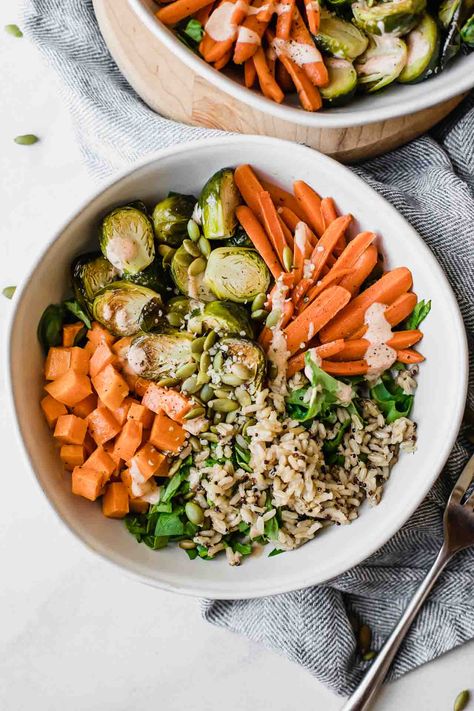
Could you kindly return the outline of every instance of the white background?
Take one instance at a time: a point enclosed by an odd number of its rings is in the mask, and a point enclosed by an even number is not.
[[[295,709],[329,711],[340,708],[342,702],[297,666],[239,636],[214,628],[201,620],[197,601],[147,588],[124,577],[88,554],[55,519],[16,448],[2,382],[0,394],[0,443],[3,454],[1,473],[2,489],[0,523],[0,708],[4,711],[113,711],[150,707],[175,711],[192,708],[202,711],[288,711]],[[85,172],[66,110],[62,105],[56,80],[26,39],[17,40],[0,31],[0,288],[17,283],[50,234],[94,185]],[[375,708],[388,711],[451,710],[454,698],[461,689],[474,686],[474,644],[469,644],[414,672],[384,690]],[[19,0],[1,0],[0,27],[8,23],[19,22]],[[30,147],[16,146],[14,136],[32,132],[41,137],[41,143]],[[12,303],[0,296],[0,318],[3,326]]]

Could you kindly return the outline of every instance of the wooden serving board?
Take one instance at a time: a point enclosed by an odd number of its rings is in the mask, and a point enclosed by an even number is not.
[[[302,126],[277,118],[245,104],[214,86],[194,72],[161,43],[133,12],[127,0],[93,0],[95,11],[102,34],[115,61],[132,87],[151,108],[162,115],[183,123],[242,133],[267,135],[306,144],[343,162],[349,163],[381,154],[408,142],[431,128],[457,106],[463,97],[456,97],[434,107],[406,116],[357,127],[331,129]]]

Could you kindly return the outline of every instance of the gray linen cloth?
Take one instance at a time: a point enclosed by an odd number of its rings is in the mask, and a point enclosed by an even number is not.
[[[208,621],[244,634],[286,654],[339,694],[350,694],[367,666],[355,655],[355,641],[347,613],[358,614],[374,631],[374,650],[379,647],[427,571],[440,544],[442,532],[442,512],[450,490],[470,452],[465,425],[443,474],[412,518],[392,540],[362,564],[326,584],[288,594],[257,600],[203,602],[203,614]],[[157,116],[143,104],[120,74],[103,43],[94,17],[91,0],[24,0],[24,28],[61,77],[63,98],[71,112],[84,158],[94,176],[103,177],[159,148],[219,133],[181,125]],[[450,118],[431,133],[398,150],[353,169],[400,211],[424,238],[444,268],[460,304],[473,353],[474,318],[474,95],[469,96]],[[474,637],[474,550],[461,554],[447,570],[413,626],[392,668],[392,679]],[[471,361],[470,408],[474,410],[473,370]]]

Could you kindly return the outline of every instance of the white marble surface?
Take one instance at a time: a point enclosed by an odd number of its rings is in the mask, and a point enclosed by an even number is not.
[[[3,455],[2,480],[2,512],[0,519],[0,706],[3,711],[64,711],[113,711],[154,706],[174,711],[192,707],[201,711],[251,711],[268,708],[277,711],[300,708],[330,711],[340,708],[341,702],[299,667],[241,637],[212,627],[201,620],[197,601],[165,593],[134,583],[90,556],[55,520],[15,446],[2,381],[0,395],[0,442]],[[62,222],[78,200],[89,192],[93,183],[84,171],[66,110],[62,105],[56,81],[28,41],[11,38],[2,31],[0,35],[0,245],[0,288],[15,283],[40,250],[43,240]],[[461,688],[474,687],[474,644],[470,644],[412,673],[385,689],[376,707],[388,711],[451,710],[453,699]],[[1,0],[0,25],[19,21],[19,0]],[[40,136],[42,142],[30,148],[13,144],[15,135],[32,132]],[[11,304],[0,296],[0,318],[3,325]]]

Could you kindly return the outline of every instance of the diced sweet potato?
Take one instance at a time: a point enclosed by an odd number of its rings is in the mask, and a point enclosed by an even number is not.
[[[138,498],[129,498],[129,504],[130,512],[141,514],[139,513],[146,513],[149,508],[149,503]]]
[[[184,443],[187,435],[186,431],[176,422],[167,416],[164,412],[161,411],[156,414],[153,424],[149,439],[150,444],[163,451],[167,451],[175,453],[179,451]]]
[[[72,471],[76,467],[81,467],[84,463],[85,457],[85,453],[83,445],[69,444],[63,444],[60,450],[60,457],[64,464],[67,469]]]
[[[108,344],[103,342],[98,345],[90,359],[89,366],[89,372],[92,378],[94,377],[108,365],[113,364],[116,360],[116,356]]]
[[[72,493],[88,499],[91,501],[95,501],[102,492],[104,484],[102,473],[94,469],[90,469],[82,466],[80,467],[75,467],[72,473]]]
[[[104,449],[107,453],[114,461],[117,469],[120,467],[122,461],[120,457],[116,455],[115,448],[115,442],[112,440],[110,440],[103,445]]]
[[[131,459],[140,445],[141,444],[143,427],[142,424],[133,420],[127,420],[122,430],[116,440],[114,450],[115,456],[127,461]]]
[[[57,419],[54,436],[57,440],[63,444],[82,445],[87,431],[87,421],[71,414],[66,415],[62,415]]]
[[[139,397],[143,397],[147,391],[148,387],[153,381],[148,380],[140,377],[135,379],[134,387],[134,391]]]
[[[55,380],[69,370],[71,359],[71,353],[69,348],[59,347],[51,347],[48,352],[45,364],[45,380]]]
[[[88,457],[85,463],[85,467],[88,468],[94,469],[102,473],[105,481],[117,470],[117,464],[101,445]]]
[[[70,348],[71,357],[70,368],[78,373],[82,374],[87,375],[89,371],[89,367],[90,355],[86,349],[77,347]]]
[[[125,380],[112,365],[108,365],[93,378],[92,382],[100,398],[106,407],[113,411],[120,407],[124,398],[128,395],[129,389]]]
[[[97,406],[97,396],[93,393],[72,407],[72,413],[77,416],[82,418],[86,418]]]
[[[106,442],[114,438],[120,431],[120,426],[115,419],[111,411],[104,407],[98,407],[92,412],[87,417],[89,432],[98,445],[102,445]]]
[[[86,434],[83,445],[84,446],[85,454],[86,456],[90,456],[92,453],[97,447],[97,445],[88,431]],[[88,425],[89,427],[89,422]]]
[[[58,418],[59,417],[67,414],[67,409],[64,404],[60,403],[48,394],[41,401],[41,406],[48,424],[51,428],[55,425]]]
[[[119,423],[122,427],[126,423],[128,415],[129,410],[132,402],[131,398],[126,397],[118,408],[112,411],[115,418]]]
[[[71,347],[75,345],[75,341],[77,336],[81,332],[85,325],[80,321],[70,324],[64,325],[63,330],[63,334],[62,345],[65,347]]]
[[[78,373],[71,369],[69,370],[49,384],[45,386],[45,390],[54,398],[67,406],[72,407],[92,393],[92,390],[89,378],[85,375]]]
[[[154,418],[154,413],[146,407],[139,403],[134,401],[131,405],[128,413],[127,418],[131,420],[135,420],[143,425],[143,429],[150,429],[152,426]]]
[[[129,336],[125,337],[122,337],[113,344],[112,349],[115,355],[119,357],[120,359],[124,359],[129,348],[133,338]]]
[[[191,409],[191,401],[183,394],[174,390],[159,386],[155,383],[150,383],[147,388],[142,400],[142,404],[151,410],[156,413],[163,411],[167,416],[176,421],[182,422],[185,414]]]
[[[87,332],[87,338],[90,344],[90,350],[95,350],[98,345],[105,342],[110,346],[115,342],[116,338],[106,329],[97,322],[94,321],[92,324],[92,328]]]
[[[102,510],[104,515],[111,518],[123,518],[129,511],[129,499],[127,489],[123,483],[119,482],[109,483],[102,500]]]
[[[136,467],[144,479],[147,480],[153,476],[160,476],[164,477],[168,475],[169,466],[166,456],[157,450],[151,443],[148,442],[140,448],[131,460],[131,467],[134,468]]]

